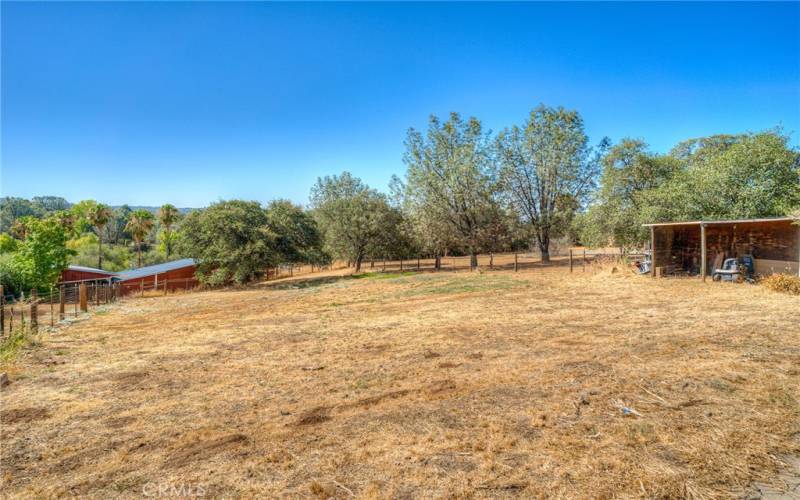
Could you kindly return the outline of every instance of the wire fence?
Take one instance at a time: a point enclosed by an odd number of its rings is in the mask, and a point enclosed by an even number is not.
[[[129,282],[112,281],[106,278],[91,279],[60,283],[44,293],[32,289],[27,296],[17,298],[4,294],[0,286],[0,337],[5,337],[20,331],[35,331],[44,326],[54,327],[61,322],[72,320],[99,308],[127,298],[164,296],[168,294],[193,292],[203,288],[195,277],[169,279],[153,277]],[[555,256],[548,262],[537,253],[521,252],[516,253],[482,254],[477,256],[478,268],[484,270],[507,270],[520,271],[551,267],[568,267],[570,272],[585,271],[593,265],[624,261],[634,263],[648,258],[648,254],[603,250],[590,250],[583,248],[572,248],[563,255]],[[467,255],[389,260],[385,259],[367,259],[361,263],[361,272],[441,272],[472,271],[471,257]],[[333,265],[323,266],[287,264],[265,270],[265,279],[272,280],[314,274],[330,270],[338,266]],[[338,268],[354,267],[343,263]]]
[[[98,308],[107,306],[124,298],[161,295],[194,291],[198,288],[198,281],[193,277],[175,279],[149,280],[145,279],[134,282],[121,282],[104,279],[85,280],[60,283],[44,293],[34,290],[20,297],[5,294],[0,286],[0,337],[10,336],[18,332],[36,331],[41,327],[54,327],[61,322],[71,320]]]

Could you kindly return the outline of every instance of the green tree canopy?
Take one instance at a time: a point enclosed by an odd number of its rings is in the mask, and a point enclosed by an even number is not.
[[[615,243],[620,246],[632,246],[643,243],[648,234],[640,226],[647,222],[729,219],[783,216],[800,205],[800,153],[789,145],[789,138],[778,130],[753,134],[719,135],[685,141],[679,144],[667,155],[651,154],[643,142],[627,139],[611,149],[604,159],[604,172],[595,202],[581,221],[581,237],[589,242],[597,244]]]
[[[308,263],[318,265],[327,264],[331,258],[324,252],[322,238],[316,222],[312,215],[288,200],[275,200],[268,205],[266,210],[268,226],[275,235],[275,248],[282,262],[291,263]]]
[[[23,198],[11,197],[4,197],[0,199],[0,232],[9,232],[14,225],[20,218],[28,216],[31,217],[41,217],[43,214],[42,208]]]
[[[386,196],[368,187],[359,179],[344,171],[343,174],[320,178],[312,188],[310,197],[314,216],[323,235],[326,249],[332,256],[355,263],[357,273],[360,269],[364,258],[385,240],[385,231],[393,231],[397,229],[388,218],[391,212]]]
[[[50,217],[45,219],[32,219],[28,225],[28,231],[25,239],[14,254],[14,264],[24,278],[26,285],[32,288],[45,288],[57,282],[61,273],[67,266],[69,257],[73,253],[66,247],[67,235],[57,218]]]
[[[273,266],[280,262],[280,255],[276,248],[276,236],[270,228],[267,213],[259,203],[240,200],[230,200],[212,204],[208,208],[189,213],[184,219],[181,228],[178,247],[181,254],[194,258],[198,261],[197,276],[201,282],[212,285],[243,284],[257,279],[263,276],[269,266]]]

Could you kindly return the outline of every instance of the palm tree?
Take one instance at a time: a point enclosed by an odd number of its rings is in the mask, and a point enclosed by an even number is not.
[[[104,229],[109,222],[113,215],[111,208],[105,204],[99,203],[90,208],[87,214],[87,218],[91,224],[95,227],[98,235],[99,252],[98,253],[98,269],[102,269],[102,247],[103,233]]]
[[[153,214],[147,210],[139,209],[130,213],[128,221],[125,228],[131,235],[136,243],[138,260],[138,267],[141,267],[142,263],[141,256],[141,243],[148,235],[153,226]]]
[[[172,226],[176,223],[179,218],[180,214],[179,210],[172,204],[164,204],[159,208],[157,215],[160,223],[164,229],[164,240],[166,257],[169,258],[171,251],[172,242],[171,239],[171,232]]]

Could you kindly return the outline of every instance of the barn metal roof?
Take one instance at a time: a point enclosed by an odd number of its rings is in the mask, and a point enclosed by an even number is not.
[[[117,273],[112,271],[104,270],[85,266],[75,265],[69,265],[68,270],[97,273],[101,274],[112,275],[116,275]]]
[[[134,269],[123,271],[116,273],[116,277],[122,281],[150,276],[195,265],[194,259],[188,258],[165,263]]]
[[[710,225],[735,224],[756,223],[771,222],[792,221],[796,220],[791,217],[774,217],[772,218],[760,218],[748,219],[726,220],[689,221],[679,222],[672,222],[656,223],[642,224],[646,227],[669,226],[680,226],[703,225],[701,224]]]

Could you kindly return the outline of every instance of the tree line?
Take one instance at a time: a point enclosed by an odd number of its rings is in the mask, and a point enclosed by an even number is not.
[[[642,247],[648,236],[641,224],[660,221],[781,216],[800,210],[800,154],[781,130],[733,135],[719,135],[683,141],[666,154],[653,153],[642,139],[626,138],[613,145],[607,137],[591,145],[578,111],[542,105],[532,110],[525,121],[492,134],[477,118],[451,113],[444,121],[432,115],[424,132],[409,128],[404,145],[405,175],[392,177],[387,193],[375,190],[348,172],[320,178],[312,187],[307,208],[280,199],[267,204],[241,200],[222,201],[184,215],[172,205],[164,205],[156,212],[126,207],[114,208],[89,200],[72,205],[58,197],[0,198],[0,276],[4,285],[21,282],[33,286],[49,286],[68,262],[112,269],[146,265],[183,256],[198,260],[198,279],[210,285],[245,283],[262,278],[268,268],[286,264],[326,265],[334,260],[345,261],[359,271],[365,259],[433,257],[437,268],[445,255],[470,255],[472,268],[477,265],[477,253],[535,249],[547,263],[555,241],[593,246]]]

